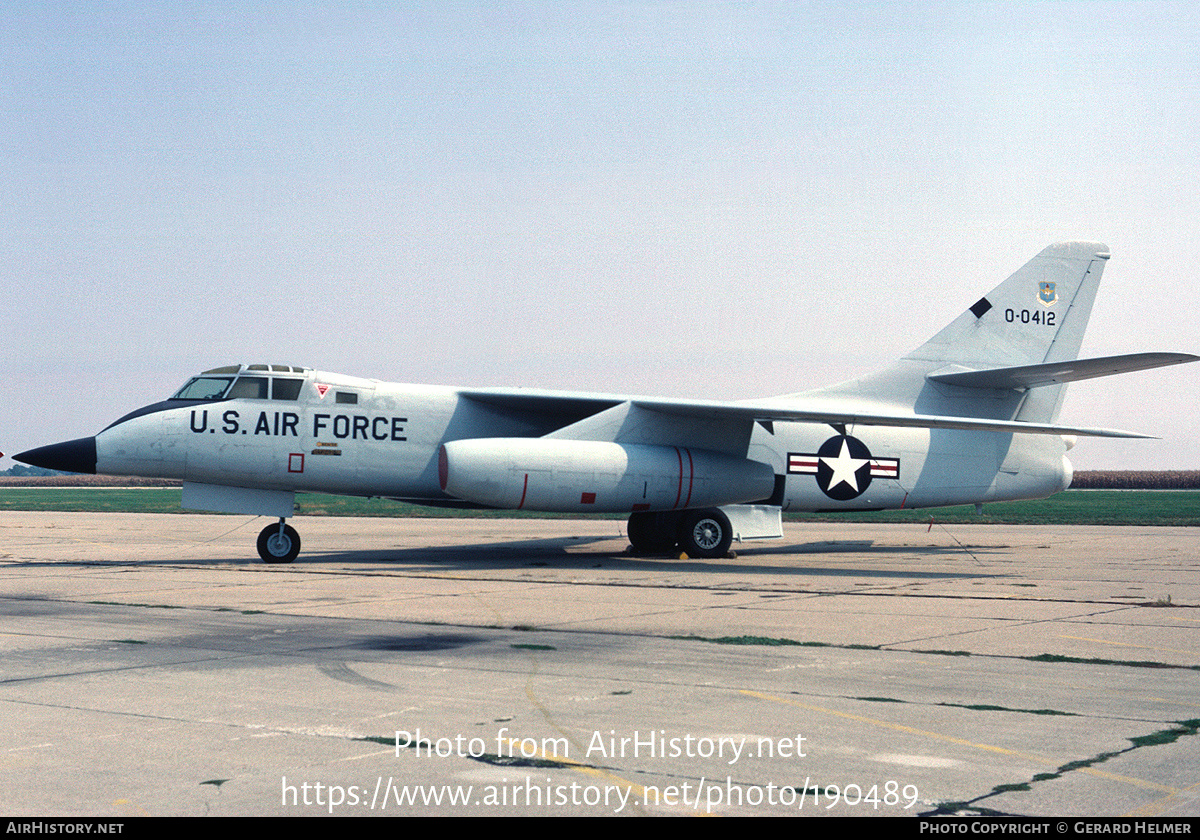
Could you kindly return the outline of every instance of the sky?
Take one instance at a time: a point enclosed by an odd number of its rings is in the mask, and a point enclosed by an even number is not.
[[[13,3],[0,9],[0,276],[7,304],[0,344],[0,451],[8,453],[94,433],[129,410],[170,396],[192,373],[229,363],[286,363],[397,382],[517,386],[718,399],[750,398],[804,390],[866,373],[915,348],[1052,241],[1101,240],[1112,249],[1082,355],[1200,350],[1196,247],[1200,235],[1200,5],[1192,3],[477,2]],[[1200,469],[1199,364],[1072,384],[1061,422],[1158,434],[1160,441],[1082,440],[1070,454],[1076,469]]]

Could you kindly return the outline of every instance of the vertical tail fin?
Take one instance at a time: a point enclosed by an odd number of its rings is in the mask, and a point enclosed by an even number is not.
[[[931,339],[904,358],[911,360],[975,368],[1027,365],[1067,361],[1077,359],[1109,250],[1104,244],[1087,242],[1064,242],[1046,248]],[[1065,384],[1034,389],[1028,393],[1013,419],[1034,422],[1052,422],[1057,418],[1065,391]]]
[[[980,367],[1017,366],[1069,360],[1077,357],[1105,262],[1109,256],[1107,247],[1098,243],[1069,242],[1052,245],[1046,248],[927,342],[908,354],[907,359]]]
[[[806,394],[819,397],[867,399],[880,405],[932,414],[975,416],[1048,423],[1055,421],[1062,401],[1064,385],[1052,385],[1019,392],[964,388],[928,380],[928,375],[1069,361],[1077,358],[1108,252],[1106,245],[1088,242],[1065,242],[1049,246],[970,307],[928,341],[879,373]]]

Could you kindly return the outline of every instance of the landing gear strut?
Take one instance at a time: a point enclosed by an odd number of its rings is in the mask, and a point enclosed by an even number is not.
[[[282,517],[277,524],[268,525],[260,534],[257,541],[257,550],[265,563],[292,563],[299,554],[301,544],[298,534],[294,528],[286,524]]]

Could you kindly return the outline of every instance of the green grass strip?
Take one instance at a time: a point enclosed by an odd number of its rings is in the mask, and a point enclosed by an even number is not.
[[[951,524],[1073,524],[1200,526],[1200,491],[1067,491],[1045,500],[987,503],[979,516],[972,505],[914,510],[809,514],[791,513],[784,515],[788,522],[924,523]],[[181,508],[180,488],[48,488],[4,487],[0,489],[0,510],[156,513],[189,513]],[[580,514],[549,514],[530,512],[430,508],[388,500],[318,494],[297,494],[296,515],[339,516],[363,516],[407,518],[581,518]],[[623,515],[613,514],[594,518],[623,519]]]

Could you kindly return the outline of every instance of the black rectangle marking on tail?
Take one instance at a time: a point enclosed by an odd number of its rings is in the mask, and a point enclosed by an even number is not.
[[[971,306],[970,310],[977,319],[980,318],[988,311],[992,308],[992,304],[984,297]]]

